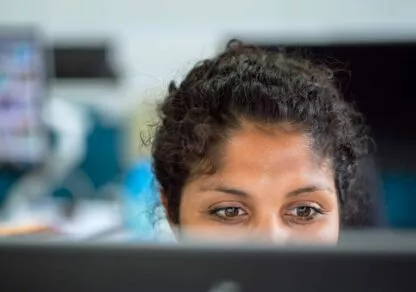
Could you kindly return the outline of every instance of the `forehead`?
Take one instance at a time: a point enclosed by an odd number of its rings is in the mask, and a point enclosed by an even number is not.
[[[304,134],[297,131],[282,130],[277,127],[273,129],[269,127],[265,128],[252,124],[246,123],[241,128],[230,134],[229,138],[222,146],[219,152],[220,160],[218,171],[218,175],[224,179],[242,179],[256,183],[263,180],[272,180],[276,183],[286,182],[310,183],[314,180],[319,180],[332,178],[331,171],[328,163],[318,158],[313,152],[310,139]]]

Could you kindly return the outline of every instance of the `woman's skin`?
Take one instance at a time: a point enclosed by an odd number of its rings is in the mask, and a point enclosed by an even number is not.
[[[333,174],[329,163],[312,152],[309,138],[298,131],[285,130],[283,126],[262,126],[245,120],[239,130],[233,130],[218,151],[220,156],[219,165],[215,174],[196,177],[186,184],[183,190],[180,208],[178,235],[198,240],[210,238],[228,241],[255,240],[279,244],[298,243],[321,243],[336,244],[339,234],[339,209]]]

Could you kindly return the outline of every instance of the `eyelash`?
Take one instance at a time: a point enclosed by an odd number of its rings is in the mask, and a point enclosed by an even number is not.
[[[214,215],[215,216],[221,220],[225,221],[229,221],[236,220],[237,217],[241,217],[246,215],[248,214],[243,208],[239,207],[232,206],[229,206],[225,207],[221,207],[215,208],[209,211],[210,215]],[[235,216],[231,217],[227,217],[225,214],[225,213],[227,210],[228,209],[233,209],[233,211],[237,210],[237,212],[243,211],[243,214],[239,214]],[[221,215],[218,213],[223,212],[224,212],[224,215]]]
[[[293,208],[288,211],[295,211],[300,209],[301,208],[306,208],[314,213],[311,214],[313,215],[304,216],[300,216],[296,214],[285,213],[289,216],[294,218],[291,219],[301,223],[305,223],[314,219],[320,215],[324,214],[324,211],[319,207],[312,206],[307,204],[303,205],[301,205]]]

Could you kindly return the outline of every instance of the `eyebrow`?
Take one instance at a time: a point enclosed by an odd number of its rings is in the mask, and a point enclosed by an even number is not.
[[[214,191],[221,192],[229,194],[238,196],[242,196],[246,197],[251,196],[248,193],[242,190],[231,188],[220,186],[215,188]]]
[[[303,187],[292,191],[286,194],[287,197],[292,197],[308,193],[311,193],[319,191],[328,191],[332,192],[331,188],[314,185],[310,185],[310,186]],[[249,197],[250,195],[249,193],[243,190],[228,187],[222,186],[218,186],[213,189],[214,191],[219,192],[225,193],[237,196]]]
[[[311,185],[309,186],[308,186],[294,190],[288,193],[287,196],[290,197],[296,196],[307,193],[311,193],[319,191],[328,191],[332,192],[331,188],[320,186],[315,185]]]

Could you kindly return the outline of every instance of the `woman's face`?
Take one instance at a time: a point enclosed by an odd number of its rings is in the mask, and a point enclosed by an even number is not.
[[[221,156],[218,169],[215,174],[202,176],[194,179],[184,187],[181,200],[179,222],[180,236],[199,240],[203,239],[267,241],[279,244],[298,243],[337,243],[339,231],[339,211],[336,190],[330,164],[313,155],[310,149],[310,142],[305,135],[276,129],[267,129],[246,122],[241,129],[232,133],[219,152]]]

